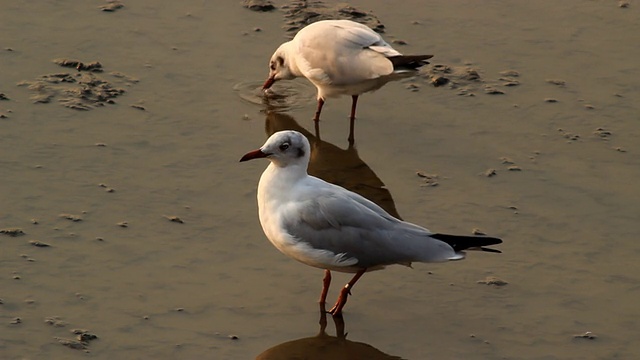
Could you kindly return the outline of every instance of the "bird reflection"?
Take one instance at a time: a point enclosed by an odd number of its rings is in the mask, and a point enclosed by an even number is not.
[[[267,137],[281,130],[295,130],[305,135],[310,142],[312,150],[308,170],[309,174],[357,193],[377,204],[394,217],[401,219],[397,211],[391,194],[384,184],[367,164],[361,159],[352,143],[344,150],[332,144],[320,139],[318,125],[316,121],[315,136],[297,123],[294,118],[288,115],[274,111],[267,111],[265,126]]]
[[[266,350],[256,357],[256,360],[267,360],[306,359],[310,360],[321,359],[344,360],[401,360],[401,357],[386,354],[368,344],[359,342],[351,341],[346,339],[345,326],[344,320],[342,316],[332,316],[336,330],[336,336],[331,336],[326,333],[327,321],[327,313],[320,307],[320,332],[315,336],[289,341],[272,347]]]

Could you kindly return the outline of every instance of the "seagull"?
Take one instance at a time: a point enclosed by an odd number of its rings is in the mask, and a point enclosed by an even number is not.
[[[428,64],[427,60],[434,55],[403,55],[386,42],[380,35],[365,25],[349,20],[323,20],[311,24],[300,30],[291,41],[286,42],[279,46],[272,56],[269,63],[269,75],[263,86],[263,90],[269,89],[276,81],[293,79],[297,77],[305,77],[317,87],[317,98],[318,102],[314,120],[319,121],[321,111],[327,97],[336,97],[342,95],[352,95],[352,104],[350,116],[352,125],[355,118],[358,96],[366,92],[377,90],[389,81],[408,76],[414,75],[419,67]]]
[[[307,265],[325,270],[322,290],[319,303],[324,307],[331,280],[331,271],[355,273],[352,279],[343,287],[335,304],[328,312],[335,316],[341,315],[351,289],[366,272],[382,269],[388,265],[398,264],[408,266],[413,262],[440,262],[463,259],[465,249],[476,249],[491,252],[501,252],[484,246],[499,244],[503,240],[487,236],[463,236],[434,233],[420,226],[393,217],[376,204],[357,194],[307,174],[307,169],[310,157],[310,145],[305,136],[294,130],[275,132],[260,149],[246,153],[239,162],[266,157],[270,162],[260,179],[257,192],[260,223],[266,236],[275,247],[283,253]]]

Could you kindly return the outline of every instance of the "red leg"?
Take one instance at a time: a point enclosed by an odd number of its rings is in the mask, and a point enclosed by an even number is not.
[[[350,130],[348,140],[350,146],[353,146],[355,140],[354,133],[354,126],[356,109],[358,97],[357,95],[352,95],[352,105],[350,117]]]
[[[341,315],[343,307],[344,307],[347,301],[348,295],[350,294],[350,290],[355,284],[358,280],[366,271],[366,268],[357,272],[353,278],[347,283],[341,291],[336,303],[329,311],[332,315],[337,316]]]
[[[331,281],[331,274],[329,270],[325,269],[323,281],[323,287],[319,301],[320,304],[323,305],[326,303],[326,299],[329,288]]]
[[[320,115],[322,108],[324,104],[324,101],[321,97],[318,101],[317,109],[314,117],[313,120],[317,122],[320,120]]]
[[[324,303],[320,304],[320,317],[319,321],[320,329],[318,336],[326,335],[327,319],[326,313],[327,314],[324,304],[322,304]]]
[[[321,140],[320,134],[319,121],[315,121],[314,119],[315,135],[318,140]]]
[[[348,138],[349,147],[353,147],[354,143],[355,143],[354,128],[354,119],[351,119],[350,122],[350,130]]]
[[[352,105],[351,109],[350,118],[351,121],[355,120],[356,107],[357,105],[358,95],[352,95]]]

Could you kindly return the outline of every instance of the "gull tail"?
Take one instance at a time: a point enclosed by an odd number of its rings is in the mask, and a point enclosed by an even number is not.
[[[431,234],[430,237],[444,242],[451,246],[457,253],[466,249],[471,250],[478,250],[495,253],[501,253],[500,250],[484,247],[487,246],[494,245],[502,243],[502,240],[498,238],[486,236],[472,236],[454,235],[435,233],[437,234]]]
[[[402,70],[413,70],[430,63],[424,60],[431,59],[434,55],[399,55],[391,57],[388,58],[392,63],[395,71]]]

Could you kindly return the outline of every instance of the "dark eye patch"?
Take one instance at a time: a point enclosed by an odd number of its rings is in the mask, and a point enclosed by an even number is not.
[[[284,58],[283,58],[279,56],[276,59],[276,60],[280,66],[283,66],[284,64]]]

